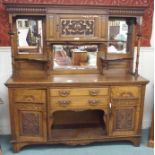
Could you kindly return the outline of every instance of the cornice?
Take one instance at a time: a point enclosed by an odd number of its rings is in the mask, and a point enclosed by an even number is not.
[[[36,4],[31,4],[33,5],[27,4],[28,5],[20,4],[9,4],[5,3],[6,7],[6,10],[10,13],[27,13],[31,14],[33,13],[37,14],[54,13],[67,13],[67,11],[70,10],[70,12],[68,12],[69,13],[74,11],[74,13],[80,13],[85,11],[87,13],[94,12],[96,12],[96,14],[107,14],[112,15],[133,16],[143,16],[144,12],[144,11],[146,7],[142,6],[144,7],[137,6],[139,7],[123,6],[105,6],[97,5],[99,6],[93,5],[95,6],[89,5],[52,5],[42,4],[44,5]],[[88,12],[85,10],[90,10],[90,12]]]

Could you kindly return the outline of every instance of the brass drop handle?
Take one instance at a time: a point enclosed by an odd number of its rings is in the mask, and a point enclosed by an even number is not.
[[[90,90],[89,93],[91,96],[97,96],[98,95],[98,91],[96,90]]]
[[[68,90],[60,90],[59,93],[60,96],[65,97],[69,95],[70,93],[70,91]]]
[[[94,100],[96,99],[92,100],[88,100],[88,103],[92,106],[94,106],[98,104],[99,103],[101,102],[98,100]]]
[[[70,100],[61,100],[57,102],[59,103],[59,105],[64,107],[69,105],[71,102]]]
[[[111,117],[112,113],[112,103],[109,103],[109,114]]]
[[[30,102],[34,102],[35,101],[35,97],[31,95],[25,95],[23,98],[24,101]]]

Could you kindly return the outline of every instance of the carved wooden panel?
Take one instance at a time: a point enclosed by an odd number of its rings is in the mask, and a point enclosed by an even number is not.
[[[138,121],[139,115],[138,107],[133,105],[125,105],[124,107],[124,104],[117,106],[113,103],[112,106],[112,114],[110,118],[110,134],[114,136],[115,135],[120,136],[124,136],[133,135],[137,133],[137,131],[139,123]]]
[[[84,39],[88,40],[97,39],[106,39],[105,37],[108,35],[104,35],[107,33],[106,28],[106,21],[105,23],[106,18],[103,18],[99,15],[60,15],[58,16],[57,17],[57,22],[56,27],[57,35],[57,39],[64,39],[68,40],[69,39],[74,40],[72,39],[77,40]]]
[[[47,30],[46,31],[46,35],[48,40],[59,40],[63,39],[68,40],[78,40],[82,39],[87,40],[98,39],[107,40],[108,18],[108,16],[104,15],[62,15],[55,15],[51,14],[53,15],[47,15],[47,19],[46,26]]]
[[[87,36],[94,35],[94,34],[95,24],[94,26],[95,21],[92,19],[93,20],[85,19],[79,19],[81,20],[75,19],[62,19],[61,22],[61,34],[64,35],[80,35]]]
[[[37,104],[25,103],[27,104],[20,103],[16,103],[15,110],[16,130],[16,135],[18,140],[23,141],[30,141],[28,140],[35,141],[44,141],[46,138],[46,122],[45,117],[46,115],[45,110],[45,106],[44,106],[41,104]]]
[[[129,109],[129,108],[125,109],[117,109],[115,112],[115,117],[114,126],[114,130],[131,130],[133,129],[134,119],[134,109],[132,108]]]
[[[39,121],[40,117],[39,119],[40,115],[39,112],[21,112],[20,120],[21,122],[21,135],[28,136],[26,135],[31,136],[39,136],[41,131],[40,130]]]

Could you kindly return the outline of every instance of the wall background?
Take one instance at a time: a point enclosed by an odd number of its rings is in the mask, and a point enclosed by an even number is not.
[[[115,5],[121,6],[119,5],[138,6],[144,6],[148,5],[148,7],[145,12],[144,17],[143,28],[142,26],[143,35],[142,46],[140,56],[139,73],[143,76],[151,82],[147,85],[146,92],[144,108],[143,123],[142,127],[144,128],[148,128],[150,126],[152,110],[153,110],[154,98],[153,93],[154,95],[154,72],[153,74],[154,68],[154,52],[153,48],[154,47],[150,47],[150,40],[152,32],[152,20],[153,12],[154,0],[25,0],[3,0],[3,1],[11,3],[31,3],[29,4],[35,3],[40,4],[44,3],[53,4],[75,4],[106,5]],[[7,89],[4,84],[9,77],[10,77],[12,73],[11,60],[11,54],[10,41],[9,37],[7,33],[9,30],[8,19],[8,15],[3,4],[2,5],[2,0],[0,0],[0,102],[2,102],[5,104],[0,104],[0,134],[10,134],[9,108],[8,100],[8,96]],[[152,45],[153,46],[153,42]]]

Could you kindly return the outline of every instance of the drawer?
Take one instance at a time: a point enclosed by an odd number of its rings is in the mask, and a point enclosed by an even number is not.
[[[70,96],[103,96],[108,95],[108,88],[70,88],[72,89],[68,88],[64,89],[63,88],[61,89],[51,89],[50,91],[50,95],[53,96],[65,97]]]
[[[67,98],[53,97],[51,99],[50,106],[52,109],[57,108],[72,108],[76,107],[74,108],[78,107],[82,108],[91,107],[96,107],[94,108],[100,107],[107,106],[108,102],[109,104],[108,100],[109,101],[107,96],[101,97],[96,97],[90,98],[92,97],[86,97],[81,96],[77,97],[71,97],[69,98],[65,97]]]
[[[21,102],[36,103],[45,103],[46,101],[46,95],[45,90],[28,89],[26,89],[18,88],[20,89],[15,89],[15,95],[14,93],[15,97],[15,102]]]
[[[126,99],[124,98],[131,99],[129,98],[133,99],[131,98],[136,98],[140,97],[140,87],[136,86],[115,86],[111,88],[111,96],[115,98],[122,98]]]

